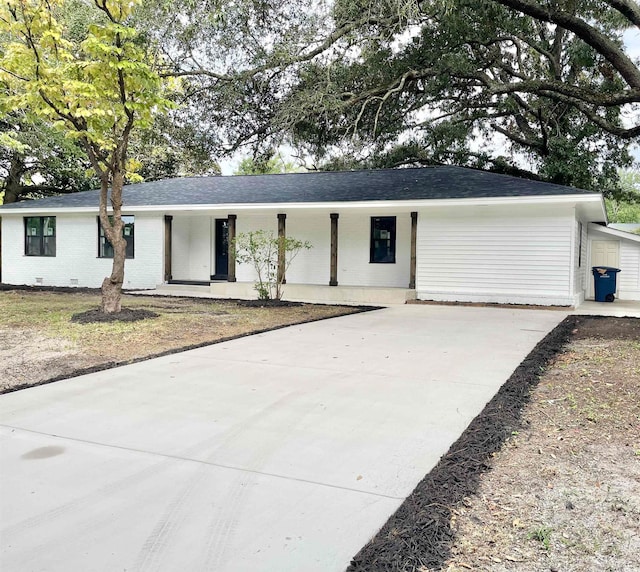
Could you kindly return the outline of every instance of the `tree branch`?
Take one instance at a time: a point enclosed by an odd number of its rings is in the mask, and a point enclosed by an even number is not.
[[[640,90],[640,70],[616,43],[615,41],[596,28],[580,18],[568,12],[547,8],[538,3],[531,0],[492,0],[502,5],[542,21],[556,24],[572,32],[583,41],[594,49],[610,62],[631,88]],[[611,6],[620,11],[614,4],[627,5],[626,0],[608,0]]]

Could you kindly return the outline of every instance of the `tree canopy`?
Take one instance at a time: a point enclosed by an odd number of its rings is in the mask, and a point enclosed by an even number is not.
[[[0,121],[0,134],[5,135],[0,140],[0,189],[5,203],[10,203],[27,198],[41,198],[46,196],[92,189],[98,187],[97,179],[92,175],[87,157],[77,142],[70,140],[48,123],[24,110],[6,113]]]
[[[269,152],[257,157],[246,157],[242,159],[235,170],[234,175],[279,174],[297,172],[301,169],[293,163],[286,160],[278,153]]]
[[[218,172],[214,156],[248,148],[258,158],[284,141],[294,144],[320,168],[446,163],[474,166],[610,192],[618,191],[617,168],[631,164],[628,148],[640,135],[640,70],[623,43],[625,31],[639,29],[638,5],[628,0],[586,0],[556,2],[551,0],[321,0],[312,4],[298,0],[244,0],[223,4],[216,0],[147,0],[127,15],[123,23],[138,32],[134,45],[145,47],[161,78],[182,78],[182,89],[173,95],[180,108],[158,119],[148,131],[131,137],[129,151],[144,178]],[[76,37],[86,28],[84,13],[94,5],[79,0],[56,2],[57,16]]]
[[[539,177],[559,183],[615,191],[616,168],[631,163],[627,145],[640,134],[640,118],[633,116],[640,102],[637,64],[624,52],[623,32],[638,25],[634,4],[618,1],[551,2],[475,0],[370,3],[366,0],[338,0],[333,13],[335,30],[351,24],[353,31],[336,43],[333,50],[301,67],[297,84],[280,110],[279,119],[291,129],[298,141],[321,156],[341,141],[351,140],[353,154],[368,164],[381,165],[412,163],[451,162],[523,174],[522,164]]]

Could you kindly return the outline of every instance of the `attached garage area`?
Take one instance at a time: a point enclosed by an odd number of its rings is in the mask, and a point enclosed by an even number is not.
[[[444,301],[572,306],[580,303],[584,296],[585,281],[582,276],[586,267],[586,225],[582,221],[588,217],[573,205],[512,205],[504,205],[424,209],[419,214],[417,248],[417,270],[416,287],[418,299]]]
[[[594,224],[590,224],[588,230],[588,246],[590,263],[587,269],[588,299],[593,299],[594,295],[593,279],[591,275],[591,268],[595,266],[606,266],[618,268],[622,271],[617,276],[617,284],[616,297],[622,300],[640,300],[640,235],[633,234]]]

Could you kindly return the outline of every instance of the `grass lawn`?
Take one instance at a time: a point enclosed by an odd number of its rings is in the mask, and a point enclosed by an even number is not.
[[[298,323],[356,312],[358,308],[307,304],[278,307],[245,307],[233,301],[217,301],[205,299],[165,298],[127,295],[123,296],[123,308],[144,309],[157,313],[159,317],[135,322],[75,323],[71,321],[71,315],[99,307],[100,298],[97,293],[64,293],[41,290],[0,290],[0,391],[23,386],[33,385],[51,379],[69,375],[76,371],[118,363],[125,363],[169,351],[210,343],[229,338]]]

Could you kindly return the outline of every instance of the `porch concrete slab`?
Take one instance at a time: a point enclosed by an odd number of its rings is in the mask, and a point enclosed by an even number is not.
[[[592,300],[586,300],[575,309],[573,313],[579,315],[590,315],[620,317],[633,317],[640,318],[640,301],[624,300],[616,299],[613,303],[601,302],[596,302]]]
[[[536,343],[567,314],[557,311],[410,305],[399,306],[284,329],[0,396],[0,452],[2,464],[0,500],[0,568],[26,570],[199,570],[236,571],[339,570],[380,527],[479,412]]]

